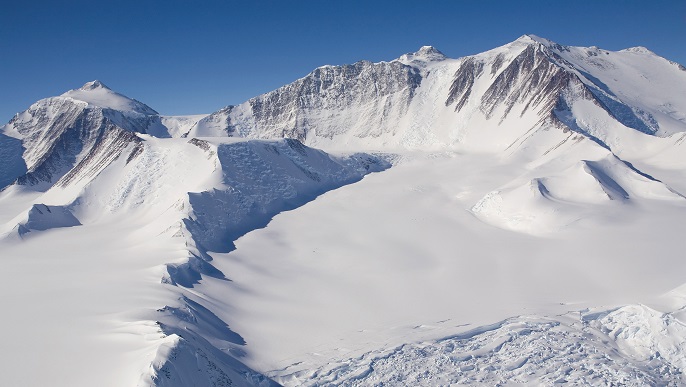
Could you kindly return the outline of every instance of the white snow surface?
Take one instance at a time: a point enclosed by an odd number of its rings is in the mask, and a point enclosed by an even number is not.
[[[434,341],[408,344],[385,350],[376,351],[310,372],[303,372],[289,375],[289,381],[297,381],[305,385],[450,385],[454,384],[485,385],[511,385],[524,384],[547,385],[565,384],[580,385],[625,385],[630,386],[683,384],[684,378],[681,373],[683,356],[671,357],[674,352],[683,353],[684,341],[674,342],[665,336],[665,331],[669,331],[670,337],[684,336],[684,325],[647,307],[635,305],[600,314],[590,314],[586,311],[569,313],[553,318],[523,316],[506,320]]]
[[[352,379],[339,373],[366,373],[368,360],[408,343],[431,342],[517,316],[541,316],[557,325],[558,315],[593,308],[607,311],[622,305],[642,303],[661,309],[666,302],[662,295],[683,282],[678,223],[686,214],[686,206],[680,201],[640,200],[630,203],[593,205],[592,211],[579,212],[580,219],[559,230],[536,236],[493,228],[478,221],[467,209],[498,180],[505,181],[524,172],[505,161],[495,161],[483,156],[445,154],[408,160],[361,182],[332,192],[294,212],[277,215],[268,228],[251,233],[236,241],[237,249],[225,256],[214,255],[220,270],[232,274],[234,291],[225,296],[228,313],[217,312],[235,327],[259,356],[253,367],[273,370],[266,374],[287,385],[330,383],[346,385]],[[410,384],[436,385],[442,371],[421,368],[410,359],[390,364],[395,380],[382,371],[354,382],[364,385],[377,385],[382,381],[400,385],[415,372],[434,372],[434,379],[416,380]],[[505,373],[491,373],[488,366],[502,362],[501,358],[480,359],[481,366],[465,377],[488,386],[509,376]],[[542,376],[556,373],[560,363],[540,361],[536,374],[516,373],[521,381],[553,383]],[[632,374],[612,377],[609,370],[621,369],[623,363],[609,358],[594,359],[595,367],[609,373],[606,383],[628,381]],[[575,331],[574,335],[562,337],[559,346],[547,348],[543,358],[559,356],[558,349],[574,345],[583,332]],[[676,362],[683,361],[684,336],[680,333],[664,337],[677,351]],[[209,280],[200,285],[211,294],[219,294],[220,287]],[[640,380],[651,385],[650,378],[673,378],[656,372]],[[519,350],[512,347],[504,357],[515,357]],[[325,371],[345,365],[356,370]],[[602,344],[603,351],[611,351],[615,344]],[[458,375],[443,382],[464,380]],[[670,306],[662,311],[674,312],[679,308]],[[645,316],[640,315],[633,323],[639,323]],[[444,372],[456,372],[447,365]]]
[[[176,138],[181,137],[189,132],[190,129],[199,121],[207,116],[207,114],[203,114],[199,115],[177,116],[161,116],[161,121],[163,125],[167,128],[171,136]]]
[[[97,80],[94,81],[88,82],[78,89],[74,89],[64,93],[61,97],[67,97],[75,100],[84,102],[90,105],[119,111],[129,115],[155,115],[158,113],[144,104],[135,100],[129,98],[112,90],[101,82]]]
[[[61,96],[39,101],[0,130],[0,258],[4,340],[0,373],[1,385],[127,386],[330,385],[557,385],[681,385],[686,383],[686,262],[683,258],[683,224],[686,217],[686,70],[640,47],[619,51],[564,46],[527,34],[512,43],[472,57],[448,59],[430,45],[390,62],[321,67],[296,83],[206,116],[167,117],[94,81]]]
[[[223,340],[239,353],[244,340],[201,306],[195,306],[197,313],[180,328],[178,316],[193,305],[194,291],[185,294],[184,287],[191,288],[202,273],[227,283],[226,277],[202,259],[208,259],[199,241],[213,243],[208,233],[193,239],[188,231],[197,222],[218,234],[240,235],[248,230],[246,224],[258,227],[278,212],[312,199],[321,192],[355,181],[367,173],[384,169],[384,162],[371,156],[333,157],[289,140],[271,141],[172,139],[146,138],[140,151],[132,144],[129,157],[119,157],[85,185],[52,188],[44,193],[34,193],[26,187],[12,186],[4,191],[1,198],[6,231],[0,244],[6,272],[11,278],[2,285],[9,295],[26,288],[14,300],[6,299],[4,306],[15,311],[4,319],[3,327],[15,332],[32,332],[30,338],[20,335],[8,341],[3,348],[13,357],[3,360],[3,382],[12,385],[51,385],[56,377],[71,386],[90,385],[96,377],[99,385],[182,385],[191,375],[186,363],[169,365],[168,354],[204,354],[206,362],[200,373],[207,377],[207,383],[218,380],[232,380],[239,385],[247,383],[244,367],[230,355],[176,331],[194,323],[205,329],[204,333],[218,332],[214,340]],[[214,206],[213,211],[224,210],[222,219],[201,212],[208,206]],[[25,213],[21,213],[26,199],[50,204],[35,205]],[[257,182],[266,177],[265,186],[240,184],[238,177]],[[27,339],[41,346],[40,350],[26,343]],[[41,365],[41,373],[32,372],[37,363]],[[30,267],[30,278],[21,272]],[[41,304],[40,297],[45,297],[46,305]],[[264,175],[271,168],[273,175]]]

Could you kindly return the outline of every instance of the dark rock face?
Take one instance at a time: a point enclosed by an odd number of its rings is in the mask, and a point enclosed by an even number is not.
[[[516,104],[525,104],[524,110],[520,114],[524,114],[528,108],[535,108],[540,106],[540,110],[551,110],[557,102],[560,91],[568,85],[570,78],[570,74],[566,72],[559,66],[552,62],[541,45],[529,45],[524,51],[513,60],[496,78],[484,94],[481,100],[480,110],[489,118],[493,115],[496,109],[502,104],[506,107],[500,121],[504,120]]]
[[[497,55],[491,63],[490,75],[494,78],[485,92],[481,97],[478,106],[487,118],[491,118],[499,109],[503,108],[503,115],[499,118],[501,123],[516,105],[524,105],[523,111],[519,112],[520,117],[529,109],[536,109],[543,116],[547,116],[557,104],[563,90],[567,88],[572,80],[577,78],[574,74],[564,69],[551,58],[551,53],[543,46],[539,44],[530,44],[518,55],[508,63],[502,53]],[[446,107],[455,104],[455,111],[461,111],[471,98],[478,98],[471,93],[475,82],[483,73],[486,64],[473,57],[465,59],[456,73],[446,102]]]
[[[610,87],[591,75],[584,65],[602,66],[605,52],[591,47],[576,54],[567,47],[543,40],[525,37],[518,39],[514,49],[503,49],[492,55],[479,54],[456,61],[449,61],[435,48],[428,46],[390,62],[373,63],[362,61],[349,65],[321,67],[295,82],[236,106],[229,106],[202,119],[185,136],[234,136],[265,139],[288,138],[324,147],[331,139],[340,138],[343,145],[362,139],[376,145],[433,144],[458,138],[449,117],[439,111],[445,107],[468,117],[477,111],[497,125],[509,117],[538,115],[538,124],[547,123],[565,129],[580,131],[570,110],[574,99],[582,98],[593,102],[622,124],[648,134],[659,133],[659,122],[650,113],[631,106],[613,93]],[[115,144],[112,151],[117,154],[137,138],[120,132],[143,133],[159,137],[168,136],[157,112],[137,101],[129,99],[106,88],[102,83],[95,81],[61,96],[40,101],[10,122],[11,130],[0,135],[0,160],[14,160],[0,178],[0,189],[16,180],[21,184],[37,185],[41,182],[56,182],[82,161],[104,163],[113,158],[104,155],[103,144]],[[105,93],[123,103],[103,106],[127,106],[127,112],[80,103],[78,97],[91,92]],[[65,182],[73,180],[78,171],[72,171]],[[572,55],[582,55],[580,63]]]
[[[450,106],[455,104],[455,111],[460,112],[472,98],[479,98],[472,93],[475,82],[481,77],[486,66],[491,65],[490,74],[493,79],[479,101],[479,108],[489,120],[500,111],[502,115],[498,117],[500,124],[508,117],[516,106],[523,106],[522,110],[517,112],[521,118],[531,108],[542,117],[539,123],[546,122],[562,126],[566,129],[575,130],[576,125],[569,123],[569,115],[561,112],[568,109],[569,103],[563,100],[571,94],[590,101],[607,111],[611,116],[624,125],[648,134],[654,134],[658,129],[657,121],[649,114],[626,105],[621,101],[600,81],[562,58],[559,53],[570,49],[556,44],[548,46],[538,43],[531,43],[518,55],[508,62],[502,53],[497,55],[490,63],[481,62],[475,57],[467,57],[455,73],[445,105]]]
[[[32,105],[23,115],[14,118],[9,122],[23,138],[23,144],[26,149],[24,155],[29,173],[34,172],[52,156],[55,150],[65,150],[70,147],[69,153],[77,152],[81,149],[75,149],[73,144],[65,138],[66,141],[59,141],[64,137],[69,136],[70,128],[75,128],[74,137],[80,137],[84,121],[88,119],[83,108],[70,101],[59,98],[51,98]]]
[[[528,110],[532,108],[537,110],[542,116],[546,116],[557,104],[563,92],[577,77],[560,66],[551,57],[551,53],[543,46],[539,44],[531,44],[503,69],[483,95],[480,102],[480,110],[485,114],[487,118],[491,118],[499,107],[504,106],[503,114],[500,118],[500,123],[508,116],[516,105],[525,105],[519,115],[521,116]],[[497,58],[493,66],[499,67],[504,64],[501,58]]]
[[[609,52],[593,48],[582,50],[564,46],[536,37],[526,36],[492,53],[480,54],[458,60],[450,60],[434,48],[428,46],[390,62],[374,63],[363,61],[350,65],[321,67],[299,80],[239,105],[227,107],[203,119],[188,134],[192,136],[234,136],[254,138],[294,138],[311,145],[326,147],[353,144],[368,144],[372,147],[438,145],[461,137],[456,133],[471,124],[466,121],[476,113],[497,126],[508,119],[513,123],[526,115],[527,126],[534,122],[574,130],[575,126],[569,127],[554,112],[576,104],[561,100],[572,97],[590,100],[624,125],[649,134],[660,132],[658,120],[649,113],[636,108],[612,93],[609,87],[583,69],[585,65],[600,68]],[[446,107],[461,115],[451,124],[449,115],[441,111]]]
[[[101,137],[96,140],[82,159],[66,174],[56,183],[56,186],[66,186],[80,179],[85,178],[93,177],[100,171],[116,159],[132,144],[137,144],[127,161],[131,161],[131,155],[136,155],[136,151],[142,150],[142,141],[133,133],[114,126],[106,128]]]
[[[140,142],[134,132],[145,132],[145,128],[154,121],[155,116],[127,117],[120,112],[85,105],[66,98],[55,97],[43,100],[33,105],[25,112],[17,116],[8,124],[22,137],[21,141],[24,151],[22,156],[26,166],[25,173],[17,178],[16,184],[38,186],[42,184],[57,183],[66,185],[82,173],[93,174],[118,157],[129,144]],[[119,125],[113,121],[112,116],[119,120]]]
[[[472,89],[476,80],[483,72],[484,63],[479,61],[472,57],[466,59],[455,74],[453,83],[452,83],[448,97],[445,104],[449,106],[457,101],[455,111],[460,111],[468,101],[472,93]]]
[[[491,76],[495,76],[495,75],[500,69],[505,62],[505,56],[502,52],[495,57],[495,58],[491,66],[491,73],[490,71]]]
[[[315,129],[317,136],[329,138],[345,132],[351,127],[367,123],[379,124],[392,112],[388,109],[403,111],[409,105],[423,79],[418,69],[396,61],[376,63],[361,61],[351,65],[320,67],[305,77],[271,92],[251,99],[241,106],[229,106],[201,120],[198,126],[210,126],[231,135],[259,138],[290,138],[304,141]],[[365,116],[345,113],[361,110],[368,112]]]
[[[249,100],[257,129],[271,137],[281,137],[292,138],[304,141],[311,128],[310,121],[313,111],[337,111],[360,106],[393,95],[398,102],[407,105],[414,95],[415,90],[421,82],[421,77],[415,68],[396,62],[374,64],[365,60],[352,65],[320,67],[304,78],[260,97]],[[346,128],[328,128],[332,135]]]

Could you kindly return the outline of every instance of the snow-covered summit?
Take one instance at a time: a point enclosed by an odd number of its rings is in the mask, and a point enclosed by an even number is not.
[[[653,385],[684,385],[686,285],[669,300],[670,310],[618,306],[645,301],[683,283],[682,227],[686,214],[686,74],[682,68],[640,48],[618,51],[560,45],[532,34],[487,52],[451,60],[430,45],[391,61],[319,67],[295,82],[208,115],[165,117],[96,81],[32,105],[0,129],[0,255],[5,276],[0,287],[12,312],[3,320],[10,337],[3,344],[2,385],[52,385],[58,374],[66,385],[146,386],[231,385],[313,385],[446,384],[467,382],[488,385],[507,383]],[[26,337],[53,344],[34,363]],[[311,148],[307,144],[344,153],[335,155]]]
[[[405,54],[398,58],[398,62],[399,61],[405,64],[413,64],[433,62],[443,61],[448,58],[444,54],[433,46],[428,45],[426,46],[422,46],[418,51],[410,53]]]
[[[644,54],[649,54],[656,55],[654,52],[647,48],[643,46],[636,46],[634,47],[630,47],[619,51],[622,52],[628,52]]]
[[[552,46],[559,46],[558,44],[547,39],[531,34],[525,34],[512,41],[503,45],[504,46],[497,47],[482,54],[476,54],[481,55],[492,52],[498,52],[509,51],[514,49],[527,47],[530,46],[543,46],[547,47]]]
[[[84,91],[93,90],[98,88],[102,88],[106,89],[111,90],[111,89],[98,80],[94,80],[86,83],[79,89]]]
[[[97,107],[119,111],[126,115],[158,115],[157,112],[148,106],[134,99],[129,98],[112,90],[100,81],[94,80],[85,84],[80,88],[71,90],[61,95],[61,97],[66,97],[92,105]]]
[[[100,158],[102,162],[98,169],[118,156],[130,144],[140,141],[135,133],[151,135],[157,137],[170,137],[176,133],[163,124],[161,118],[156,111],[144,104],[112,90],[96,79],[56,97],[45,98],[33,104],[25,111],[16,115],[8,124],[0,127],[0,159],[4,152],[7,157],[19,163],[6,170],[0,172],[0,189],[11,183],[43,187],[47,184],[65,184],[78,175],[79,165]]]
[[[685,131],[684,121],[686,77],[679,67],[656,55],[638,55],[633,52],[604,50],[596,47],[565,46],[530,33],[500,47],[478,54],[450,61],[436,48],[428,45],[389,62],[374,63],[363,61],[350,65],[321,67],[299,80],[224,111],[214,113],[190,130],[189,135],[201,136],[292,137],[316,146],[341,149],[357,144],[372,148],[443,147],[465,146],[498,151],[511,145],[528,131],[553,127],[583,134],[602,141],[623,141],[621,136],[608,132],[608,128],[615,124],[650,135],[666,136]],[[586,103],[598,116],[592,120],[582,119]]]
[[[527,42],[527,41],[539,43],[547,46],[552,45],[556,45],[558,44],[554,42],[545,38],[532,34],[526,34],[521,36],[521,37],[517,39],[518,41]]]

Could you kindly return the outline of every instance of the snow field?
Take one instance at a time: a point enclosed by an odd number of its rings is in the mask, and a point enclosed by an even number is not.
[[[684,152],[686,72],[643,48],[611,52],[595,48],[564,47],[536,36],[524,36],[511,44],[471,57],[451,60],[429,46],[390,62],[324,66],[292,84],[206,116],[167,117],[94,81],[60,96],[39,101],[0,129],[0,189],[0,263],[3,269],[4,355],[0,371],[7,385],[112,385],[171,386],[190,385],[403,385],[535,383],[674,385],[683,383],[685,298],[682,225],[686,214]]]
[[[595,205],[588,218],[541,236],[510,232],[481,223],[467,210],[498,181],[507,182],[528,171],[514,164],[484,156],[445,153],[429,155],[408,155],[391,169],[326,194],[296,210],[277,215],[266,229],[253,231],[236,241],[236,250],[226,254],[212,254],[216,266],[233,280],[228,284],[206,279],[196,289],[218,301],[213,311],[248,342],[246,364],[288,385],[331,381],[314,375],[315,370],[334,368],[341,361],[392,349],[407,343],[428,342],[516,316],[546,316],[554,321],[557,315],[592,307],[604,311],[628,304],[664,305],[663,294],[681,285],[683,264],[678,247],[680,222],[686,210],[682,202],[640,199],[618,211],[614,205]],[[482,385],[502,378],[481,367]],[[362,385],[373,385],[387,379],[380,372],[377,379],[363,379]],[[599,368],[612,369],[618,364],[607,361]],[[571,346],[578,332],[561,343]],[[537,375],[542,377],[546,369],[542,364]],[[678,333],[669,340],[682,340]],[[421,368],[409,361],[405,366]],[[649,381],[656,373],[644,375]],[[679,309],[673,305],[664,311]]]

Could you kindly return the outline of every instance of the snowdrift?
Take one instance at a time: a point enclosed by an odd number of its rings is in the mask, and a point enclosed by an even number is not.
[[[14,333],[4,342],[3,384],[148,386],[223,385],[404,385],[534,383],[673,385],[684,383],[683,275],[681,228],[685,214],[686,70],[640,46],[615,52],[593,47],[567,47],[530,34],[504,46],[466,58],[450,59],[430,45],[387,62],[320,67],[289,85],[207,115],[169,117],[96,81],[35,103],[0,129],[0,263],[6,275],[0,286],[5,295],[3,330]]]

